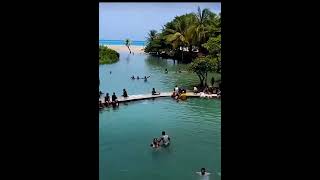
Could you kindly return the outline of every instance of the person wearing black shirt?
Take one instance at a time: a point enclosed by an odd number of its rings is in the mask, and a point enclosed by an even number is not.
[[[113,102],[117,100],[117,97],[113,91],[112,99],[112,103]]]
[[[128,95],[125,89],[123,89],[123,95],[121,96],[125,97],[128,97]]]
[[[152,93],[152,95],[160,95],[160,93],[157,93],[155,90],[155,88],[153,88]]]

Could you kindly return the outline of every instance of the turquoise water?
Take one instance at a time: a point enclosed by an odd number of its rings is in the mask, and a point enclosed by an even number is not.
[[[193,73],[186,72],[186,64],[179,64],[175,61],[168,59],[168,60],[150,56],[146,56],[145,54],[137,54],[133,55],[126,52],[127,53],[120,53],[120,59],[117,63],[108,65],[100,65],[99,74],[100,72],[100,90],[103,92],[109,92],[110,95],[113,91],[118,95],[122,94],[124,88],[127,90],[128,94],[144,94],[152,91],[152,87],[156,89],[156,91],[164,92],[173,91],[174,85],[183,86],[189,89],[193,89],[193,85],[198,84],[199,80],[197,76]],[[146,83],[144,80],[133,80],[129,77],[134,76],[132,75],[141,77],[150,76],[150,77]],[[165,69],[167,69],[169,73],[165,74]],[[220,79],[218,75],[215,75],[216,79]],[[179,70],[183,71],[181,73],[175,72]]]
[[[102,45],[125,45],[125,44],[124,40],[99,40],[99,44]],[[147,43],[144,41],[133,41],[132,40],[131,45],[142,46],[143,46]]]
[[[199,171],[201,167],[205,167],[211,174],[209,179],[219,180],[221,171],[221,104],[220,100],[214,99],[206,99],[190,98],[186,101],[175,102],[170,98],[161,98],[163,99],[146,100],[121,104],[119,108],[115,109],[110,108],[100,111],[99,118],[99,180],[147,180],[151,179],[156,180],[192,180],[201,178],[195,172]],[[115,92],[120,97],[123,88],[127,88],[128,94],[143,94],[151,91],[152,87],[155,87],[157,91],[171,91],[175,85],[188,85],[189,88],[198,83],[197,75],[184,71],[185,65],[177,63],[171,60],[165,60],[160,58],[150,57],[144,54],[129,55],[128,53],[120,53],[120,59],[117,63],[109,65],[101,65],[99,70],[100,82],[100,89],[104,92]],[[164,148],[157,150],[151,149],[149,146],[153,138],[160,136],[164,129],[172,139],[172,143],[168,148]],[[140,80],[130,80],[131,75],[147,76],[151,76],[147,82]],[[165,68],[170,72],[167,74],[163,73]],[[178,69],[182,70],[182,73],[175,73]]]

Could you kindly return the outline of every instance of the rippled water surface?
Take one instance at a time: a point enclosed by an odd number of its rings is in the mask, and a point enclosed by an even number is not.
[[[191,98],[186,101],[175,102],[170,98],[163,98],[159,99],[138,101],[120,105],[118,109],[107,109],[100,111],[99,118],[99,141],[100,145],[99,149],[99,180],[147,180],[151,179],[156,180],[188,180],[199,179],[199,177],[195,172],[204,166],[211,174],[210,179],[220,179],[221,169],[221,104],[220,100]],[[162,91],[171,91],[175,85],[195,84],[199,81],[195,75],[187,72],[176,73],[176,70],[185,68],[185,65],[174,64],[172,60],[166,60],[145,56],[147,55],[139,54],[133,56],[123,52],[120,56],[120,61],[116,64],[100,66],[100,89],[104,92],[116,92],[119,96],[123,88],[127,89],[129,94],[143,94],[150,91],[152,87]],[[162,129],[166,131],[172,139],[171,145],[167,148],[156,150],[149,148],[152,138],[160,137]],[[151,76],[147,82],[129,79],[133,75],[138,75],[142,76],[147,75]],[[169,70],[169,74],[164,74],[165,67]]]

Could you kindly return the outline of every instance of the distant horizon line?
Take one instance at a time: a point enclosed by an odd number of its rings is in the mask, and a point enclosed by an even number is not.
[[[118,39],[99,39],[99,41],[124,41],[125,39],[124,40]],[[147,40],[130,40],[133,41],[142,41],[140,42],[144,41],[143,42]]]

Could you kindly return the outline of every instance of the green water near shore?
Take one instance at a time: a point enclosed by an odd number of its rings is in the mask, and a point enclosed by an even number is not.
[[[221,167],[221,101],[216,99],[206,99],[190,98],[186,101],[181,101],[177,103],[170,98],[161,98],[153,100],[146,100],[122,104],[116,109],[108,108],[100,112],[99,117],[99,180],[124,180],[128,179],[145,180],[149,179],[158,180],[199,179],[199,177],[195,172],[199,171],[201,167],[205,167],[211,174],[210,179],[220,179]],[[172,91],[175,85],[187,85],[186,88],[192,88],[192,85],[198,83],[198,77],[194,74],[184,71],[186,65],[180,64],[176,64],[171,60],[165,60],[141,54],[129,55],[126,53],[121,53],[119,62],[109,65],[101,65],[99,74],[100,78],[100,90],[111,93],[114,92],[120,97],[123,88],[127,88],[128,94],[144,94],[151,91],[153,87],[158,91]],[[157,150],[151,149],[149,146],[153,138],[160,136],[164,129],[172,139],[172,143],[168,148],[164,148]],[[130,80],[131,75],[147,76],[151,76],[147,82],[140,80]],[[170,72],[167,74],[163,73],[165,68]],[[175,73],[178,69],[182,70],[182,73]]]

